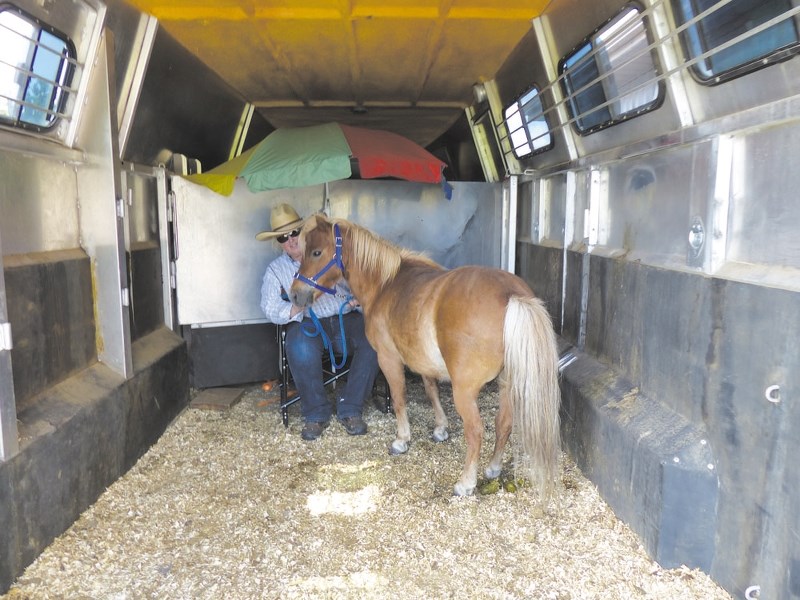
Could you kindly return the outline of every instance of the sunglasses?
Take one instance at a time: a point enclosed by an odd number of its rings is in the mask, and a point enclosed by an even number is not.
[[[293,238],[298,236],[300,233],[300,229],[295,229],[287,233],[281,235],[276,238],[278,242],[282,244],[287,242],[291,236]]]

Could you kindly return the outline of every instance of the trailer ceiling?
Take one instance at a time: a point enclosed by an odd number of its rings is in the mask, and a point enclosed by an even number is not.
[[[275,127],[310,125],[330,121],[390,130],[405,135],[425,147],[448,130],[472,101],[472,84],[492,79],[508,55],[531,26],[531,19],[540,14],[550,0],[300,0],[127,0],[131,5],[158,18],[159,25],[224,79]]]

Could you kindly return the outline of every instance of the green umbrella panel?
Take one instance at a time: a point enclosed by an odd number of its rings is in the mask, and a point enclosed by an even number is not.
[[[251,192],[275,189],[302,187],[348,178],[352,175],[351,162],[351,150],[340,126],[336,122],[308,127],[277,129],[258,144],[239,156],[207,172],[188,176],[189,180],[203,185],[225,196],[231,195],[237,177],[244,178]]]

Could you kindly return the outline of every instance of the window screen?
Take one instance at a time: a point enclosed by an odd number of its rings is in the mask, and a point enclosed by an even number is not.
[[[559,72],[575,129],[581,134],[591,133],[656,108],[662,103],[664,91],[658,77],[658,71],[652,54],[644,20],[637,5],[628,5],[614,18],[591,35],[572,52],[560,61]]]
[[[504,110],[504,119],[514,154],[518,158],[524,158],[536,153],[543,152],[553,147],[553,140],[545,117],[539,89],[535,85]]]
[[[0,11],[0,122],[30,129],[39,130],[49,129],[63,116],[62,111],[65,103],[73,70],[75,55],[71,42],[57,32],[43,25],[20,11],[6,7]]]
[[[688,57],[696,60],[691,67],[693,74],[702,82],[716,84],[789,57],[798,51],[798,34],[796,24],[793,18],[778,19],[781,15],[793,8],[789,0],[732,0],[727,4],[714,8],[719,0],[673,0],[672,4],[674,13],[679,25],[689,24],[681,33],[682,44]],[[720,50],[716,49],[740,36],[745,37],[741,40]],[[770,25],[765,24],[777,18],[776,22]]]

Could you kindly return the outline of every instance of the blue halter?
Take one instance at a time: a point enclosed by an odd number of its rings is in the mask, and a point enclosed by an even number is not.
[[[345,307],[352,297],[347,297],[339,308],[339,323],[343,348],[343,355],[340,363],[337,363],[334,356],[333,347],[319,320],[313,309],[309,308],[309,314],[313,324],[313,328],[302,328],[303,333],[310,338],[320,335],[323,341],[323,347],[329,351],[330,361],[334,372],[343,367],[347,359],[347,347],[344,332],[343,316]],[[293,277],[325,293],[336,295],[335,289],[326,287],[318,284],[317,280],[335,265],[344,273],[344,265],[342,259],[342,246],[343,242],[338,223],[334,225],[335,249],[334,257],[315,275],[309,279],[298,272]]]
[[[310,278],[303,276],[299,272],[295,273],[294,278],[299,280],[325,293],[336,295],[335,289],[329,288],[318,284],[317,280],[331,268],[336,265],[344,275],[345,268],[342,259],[342,244],[343,242],[338,223],[334,225],[335,249],[334,257],[315,275]]]

